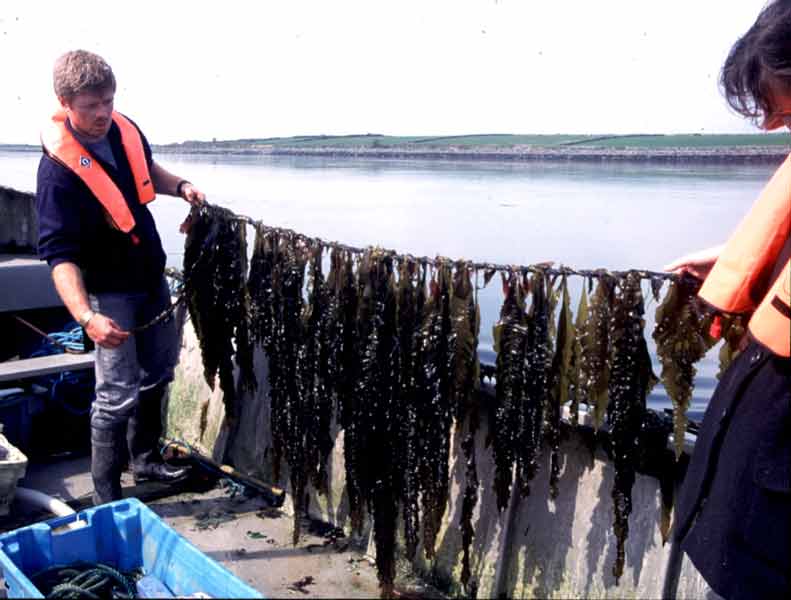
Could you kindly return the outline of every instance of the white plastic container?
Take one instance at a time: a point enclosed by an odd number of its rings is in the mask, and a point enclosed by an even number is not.
[[[28,460],[24,453],[9,442],[4,435],[0,434],[0,516],[4,516],[9,513],[10,505],[14,498],[17,486],[18,480],[24,477]]]

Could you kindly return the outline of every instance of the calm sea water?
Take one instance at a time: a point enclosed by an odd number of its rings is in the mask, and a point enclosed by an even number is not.
[[[487,162],[479,161],[399,161],[332,159],[298,157],[162,155],[158,159],[163,166],[201,187],[210,201],[265,223],[356,246],[377,245],[406,253],[512,264],[526,264],[549,261],[576,268],[641,269],[658,270],[672,259],[694,250],[721,243],[739,222],[775,168],[765,165],[675,165]],[[177,228],[189,210],[183,201],[162,195],[152,206],[171,266],[181,267],[184,240]],[[38,154],[0,151],[0,184],[33,192]],[[481,355],[484,361],[492,361],[492,326],[498,317],[502,294],[497,277],[478,294],[482,312]],[[692,414],[699,414],[716,383],[716,348],[700,363]],[[654,301],[647,304],[647,338],[653,355]],[[655,409],[670,405],[660,385],[650,396]],[[582,279],[574,278],[572,290],[578,292]]]

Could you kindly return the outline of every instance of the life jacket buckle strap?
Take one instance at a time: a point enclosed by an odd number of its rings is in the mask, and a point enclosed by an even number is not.
[[[791,307],[782,300],[779,296],[775,295],[770,304],[781,313],[784,317],[791,319]]]

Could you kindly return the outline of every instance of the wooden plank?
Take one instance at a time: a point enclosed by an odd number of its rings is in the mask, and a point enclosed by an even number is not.
[[[94,352],[83,354],[59,354],[33,358],[8,361],[0,363],[0,382],[18,380],[59,372],[87,369],[94,367]]]

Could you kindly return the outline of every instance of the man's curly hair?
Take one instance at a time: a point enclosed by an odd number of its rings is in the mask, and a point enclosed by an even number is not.
[[[116,91],[116,81],[112,69],[100,56],[85,50],[74,50],[64,54],[56,60],[53,73],[54,89],[56,96],[70,102],[79,94],[85,92],[99,93],[108,90]]]

